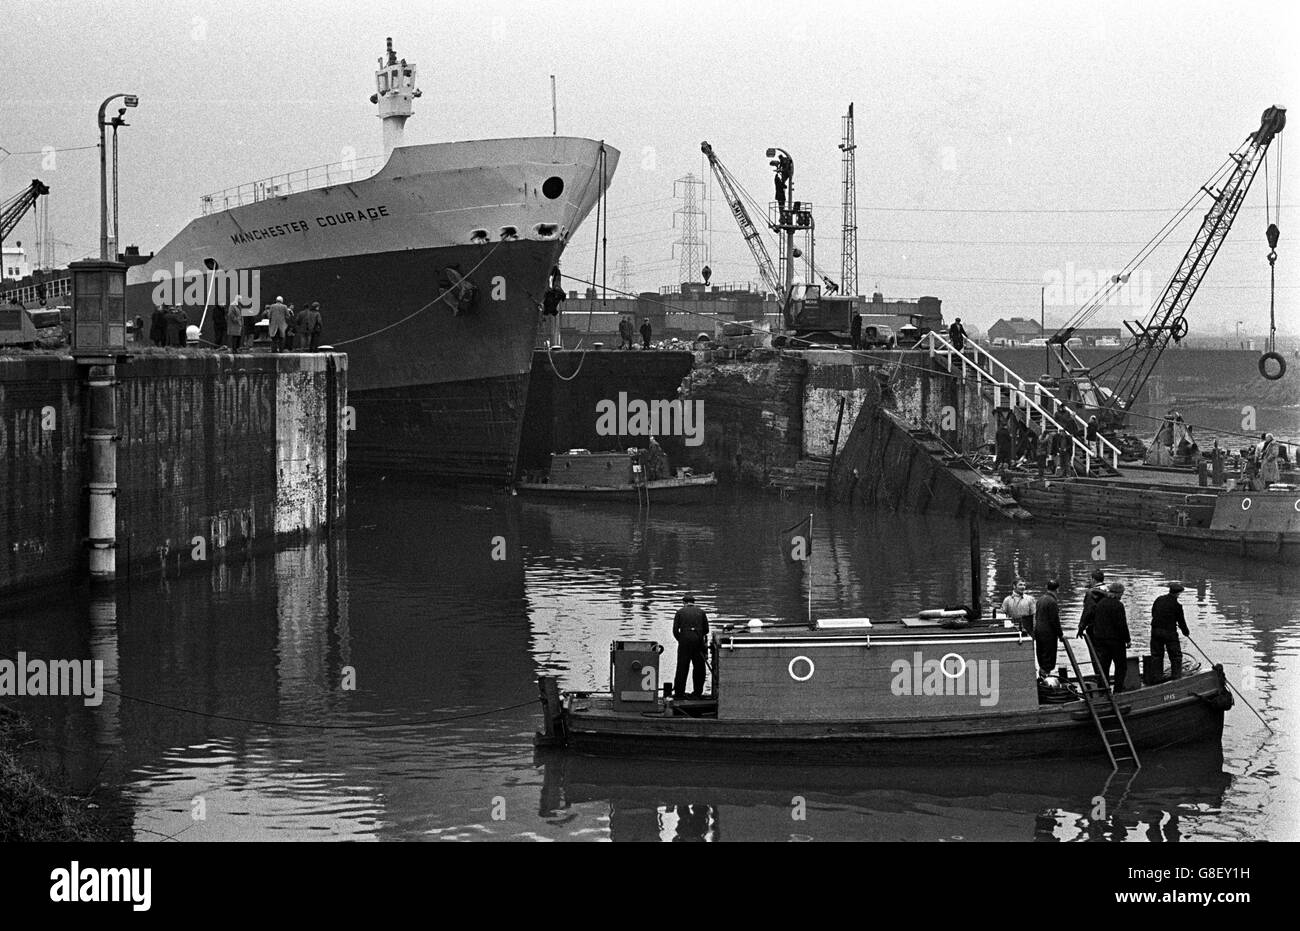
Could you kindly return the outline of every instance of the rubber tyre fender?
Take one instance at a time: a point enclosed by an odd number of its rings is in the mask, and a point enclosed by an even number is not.
[[[1285,375],[1287,366],[1286,361],[1282,355],[1273,351],[1262,354],[1257,365],[1261,376],[1268,380],[1279,380]],[[1267,363],[1271,358],[1278,363],[1278,371],[1274,374],[1269,374]]]

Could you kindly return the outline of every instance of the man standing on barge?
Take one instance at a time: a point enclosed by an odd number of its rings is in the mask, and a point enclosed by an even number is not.
[[[1152,606],[1151,639],[1151,654],[1163,665],[1165,651],[1169,654],[1170,678],[1180,678],[1182,674],[1182,655],[1179,631],[1190,637],[1182,605],[1177,601],[1177,595],[1186,589],[1180,582],[1171,580],[1168,584],[1169,592],[1156,598]]]
[[[1033,627],[1037,663],[1041,674],[1045,676],[1053,674],[1056,668],[1057,644],[1062,637],[1057,596],[1059,583],[1053,578],[1046,583],[1046,590],[1037,601]]]
[[[678,699],[687,697],[685,691],[688,669],[692,672],[693,691],[690,697],[699,698],[702,694],[706,676],[706,647],[708,636],[708,621],[705,612],[695,605],[693,596],[688,594],[683,597],[683,605],[676,613],[673,626],[673,634],[678,646],[673,696]]]
[[[1091,632],[1091,640],[1098,670],[1110,676],[1113,692],[1123,692],[1127,670],[1127,649],[1131,641],[1125,610],[1121,600],[1125,589],[1123,583],[1113,582],[1108,586],[1107,595],[1098,602],[1090,616],[1081,619],[1078,636]]]
[[[1022,579],[1017,579],[1014,585],[1013,593],[1007,596],[1002,603],[1002,610],[1007,619],[1011,620],[1025,635],[1032,636],[1034,623],[1034,616],[1036,607],[1034,599],[1026,593],[1026,582]]]

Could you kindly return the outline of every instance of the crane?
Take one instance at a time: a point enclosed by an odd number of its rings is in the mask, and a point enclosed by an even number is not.
[[[34,178],[29,185],[17,194],[0,204],[0,280],[4,279],[3,259],[3,241],[17,226],[28,210],[34,206],[38,198],[49,193],[49,187]]]
[[[706,141],[701,143],[701,150],[706,157],[754,259],[765,287],[780,297],[784,289],[770,254],[759,230],[751,218],[740,195],[740,187],[731,173],[719,160],[710,144]]]
[[[1264,110],[1259,128],[1250,133],[1201,191],[1213,201],[1188,249],[1146,321],[1123,321],[1133,338],[1123,349],[1092,367],[1085,366],[1067,344],[1077,329],[1097,312],[1109,296],[1128,281],[1131,272],[1193,208],[1191,203],[1168,223],[1123,271],[1115,276],[1048,340],[1062,368],[1061,386],[1066,399],[1085,416],[1095,413],[1103,430],[1114,431],[1123,427],[1126,413],[1145,386],[1168,343],[1180,341],[1189,332],[1185,312],[1232,225],[1274,137],[1284,129],[1286,110],[1275,106]],[[1099,385],[1098,376],[1109,376],[1110,386]]]

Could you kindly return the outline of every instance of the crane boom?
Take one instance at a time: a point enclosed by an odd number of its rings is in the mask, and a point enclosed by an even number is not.
[[[705,141],[701,145],[701,150],[707,158],[730,209],[754,258],[765,287],[780,296],[783,290],[776,269],[766,245],[759,230],[752,220],[740,196],[738,186],[734,178],[717,157],[709,143]]]
[[[1102,411],[1113,426],[1119,424],[1148,381],[1163,352],[1171,341],[1181,340],[1187,333],[1186,311],[1232,225],[1272,141],[1285,125],[1285,108],[1270,107],[1263,114],[1259,129],[1251,132],[1241,146],[1230,155],[1232,165],[1219,191],[1205,189],[1213,201],[1187,251],[1146,321],[1124,322],[1134,339],[1129,345],[1090,370],[1090,376],[1116,373],[1101,405]],[[1075,329],[1068,326],[1049,339],[1057,347],[1063,367],[1067,367],[1067,342]]]
[[[0,243],[4,240],[17,226],[28,210],[32,208],[39,196],[49,194],[49,188],[39,180],[33,179],[29,185],[17,194],[0,204]]]

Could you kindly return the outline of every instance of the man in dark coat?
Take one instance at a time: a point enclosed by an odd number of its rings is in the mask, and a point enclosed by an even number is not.
[[[312,352],[317,351],[320,343],[321,330],[323,325],[319,302],[313,302],[299,314],[298,329],[302,339],[306,344],[305,348]]]
[[[214,343],[217,348],[221,348],[225,346],[226,340],[227,321],[225,308],[218,305],[214,305],[207,310],[212,317],[213,323]]]
[[[1033,629],[1037,662],[1041,674],[1050,676],[1056,668],[1057,644],[1062,637],[1057,594],[1059,583],[1054,579],[1046,582],[1046,591],[1038,598],[1035,610]]]
[[[1171,678],[1180,678],[1182,674],[1182,654],[1179,636],[1179,629],[1185,635],[1190,636],[1186,622],[1182,605],[1177,601],[1177,594],[1185,590],[1180,581],[1168,582],[1169,592],[1156,598],[1152,607],[1151,640],[1151,654],[1163,665],[1164,653],[1168,652]]]
[[[1053,453],[1055,458],[1057,474],[1062,477],[1068,476],[1072,470],[1073,464],[1074,445],[1071,434],[1064,428],[1054,433],[1053,446]]]
[[[1013,463],[1013,438],[1008,420],[999,416],[995,437],[995,460],[994,465],[995,469],[1003,467],[1010,468]]]
[[[706,677],[706,648],[708,633],[708,621],[705,612],[695,605],[693,596],[687,594],[683,599],[683,606],[676,613],[673,626],[673,634],[678,646],[673,697],[686,698],[685,688],[688,669],[692,672],[693,688],[692,697],[701,697]]]
[[[642,339],[642,347],[645,351],[651,349],[652,326],[648,318],[644,320],[639,329]]]
[[[155,305],[151,318],[149,336],[154,345],[160,347],[166,345],[167,333],[167,315],[162,305]]]
[[[1080,622],[1081,629],[1088,625],[1097,604],[1107,595],[1103,570],[1095,569],[1091,574],[1091,585],[1085,596]]]
[[[1078,636],[1090,635],[1098,669],[1111,677],[1113,692],[1123,692],[1127,668],[1127,649],[1131,642],[1125,610],[1121,600],[1124,590],[1123,583],[1113,582],[1108,587],[1106,597],[1099,601],[1087,621],[1081,620]]]
[[[949,340],[959,352],[963,351],[965,339],[967,334],[961,322],[961,318],[956,318],[949,328]]]
[[[855,350],[861,348],[861,339],[863,322],[862,315],[855,313],[852,318],[850,331],[851,341],[851,348]]]
[[[618,330],[620,338],[620,349],[633,349],[633,328],[629,319],[625,317],[619,320]]]

